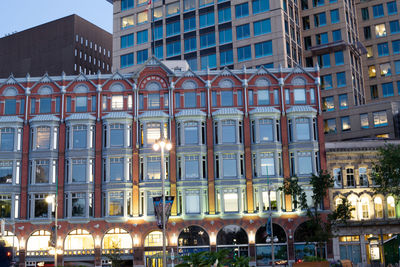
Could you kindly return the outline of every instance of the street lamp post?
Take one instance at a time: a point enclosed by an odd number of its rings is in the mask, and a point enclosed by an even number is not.
[[[55,196],[50,196],[50,195],[46,197],[46,202],[53,205],[55,212],[54,220],[55,222],[54,239],[55,239],[54,250],[54,266],[57,267],[57,252],[58,254],[57,247],[57,241],[58,215],[58,207],[57,192]]]
[[[165,205],[165,180],[166,176],[165,169],[165,160],[164,151],[167,150],[167,151],[171,150],[172,146],[172,144],[166,139],[160,139],[155,142],[153,146],[153,150],[156,151],[160,150],[161,152],[161,165],[162,191],[162,225],[163,247],[163,262],[162,266],[165,267],[167,266],[166,243],[166,231],[165,226],[166,222]]]

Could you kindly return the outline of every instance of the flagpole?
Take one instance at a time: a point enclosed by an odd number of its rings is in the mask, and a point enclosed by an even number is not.
[[[147,0],[150,1],[150,5],[148,5],[150,9],[151,23],[151,39],[152,37],[151,46],[151,52],[152,56],[155,56],[155,41],[154,24],[154,0]]]

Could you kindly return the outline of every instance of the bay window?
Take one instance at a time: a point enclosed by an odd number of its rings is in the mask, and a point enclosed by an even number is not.
[[[41,193],[42,194],[37,194],[29,195],[29,199],[31,210],[31,218],[48,218],[50,213],[50,206],[46,201],[47,194]]]
[[[308,118],[297,118],[295,121],[295,127],[297,140],[300,141],[310,140],[310,119]]]
[[[124,179],[124,158],[110,158],[110,181],[123,181]]]
[[[86,193],[72,193],[71,196],[71,216],[74,217],[86,217],[86,201],[87,201],[86,197]]]
[[[147,157],[147,179],[153,180],[156,179],[161,179],[161,157],[155,156],[150,156],[152,157]]]
[[[108,216],[123,216],[124,214],[124,194],[122,191],[118,191],[116,192],[110,192],[109,195]]]
[[[11,161],[0,161],[0,184],[11,184],[13,181],[13,162]]]
[[[197,214],[201,213],[200,204],[200,190],[186,190],[185,193],[185,213],[188,214]]]
[[[3,151],[13,151],[14,149],[14,143],[15,129],[13,128],[1,128],[0,131],[0,150]]]
[[[32,160],[30,164],[31,172],[31,184],[45,184],[52,183],[54,184],[56,180],[57,168],[57,160],[51,160],[40,159],[36,160]]]
[[[9,194],[0,194],[0,218],[11,218],[12,214],[12,196]]]
[[[259,122],[259,137],[260,142],[265,142],[272,141],[274,140],[274,136],[273,131],[274,133],[273,124],[273,120],[271,119],[260,119]]]
[[[261,153],[259,154],[260,158],[260,172],[262,176],[274,176],[275,174],[275,161],[273,153]]]
[[[36,134],[36,149],[49,149],[50,147],[50,137],[51,129],[50,127],[40,126],[42,127],[37,127]]]
[[[236,189],[224,189],[223,192],[223,198],[224,212],[238,212],[239,210],[239,203],[238,190]]]
[[[313,172],[313,168],[311,152],[299,152],[297,153],[298,161],[298,174],[301,175],[311,175]]]
[[[85,159],[75,159],[73,160],[72,161],[72,182],[83,183],[87,182],[86,181],[86,175],[87,163]]]

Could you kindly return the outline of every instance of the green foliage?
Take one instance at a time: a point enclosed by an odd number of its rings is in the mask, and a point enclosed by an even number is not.
[[[227,249],[217,251],[208,251],[189,254],[191,255],[186,255],[181,258],[182,262],[175,267],[210,267],[217,263],[216,267],[222,267],[226,266],[235,267],[245,267],[249,266],[250,257],[231,257],[231,251]]]
[[[315,256],[305,256],[303,260],[305,262],[316,262],[327,261],[326,259]]]
[[[372,175],[372,179],[375,185],[374,190],[376,193],[380,193],[384,195],[392,195],[399,204],[400,198],[396,196],[400,196],[400,145],[395,145],[389,144],[379,149],[378,161],[374,163],[373,168]]]
[[[351,209],[348,202],[344,201],[332,215],[328,216],[328,222],[323,221],[319,210],[318,209],[319,205],[323,202],[328,193],[328,190],[334,186],[334,180],[327,171],[321,171],[316,175],[312,174],[310,181],[310,185],[312,186],[312,199],[313,205],[309,206],[307,202],[306,195],[302,187],[299,183],[298,177],[292,177],[284,182],[284,186],[280,188],[285,194],[292,195],[294,205],[306,211],[307,216],[309,219],[306,223],[306,228],[307,234],[305,235],[306,241],[316,243],[317,246],[323,246],[332,236],[332,224],[338,220],[343,222],[350,218]]]
[[[334,224],[338,223],[347,224],[347,222],[350,218],[351,220],[351,212],[356,209],[355,208],[351,206],[350,202],[346,199],[348,198],[342,198],[342,203],[338,205],[335,211],[328,215],[328,219]]]

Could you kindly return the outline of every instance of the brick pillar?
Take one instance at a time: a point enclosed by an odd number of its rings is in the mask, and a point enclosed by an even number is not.
[[[65,122],[60,123],[59,131],[58,152],[58,193],[57,191],[58,197],[58,218],[63,218],[64,211],[64,186],[65,176],[64,178],[65,170],[65,149],[66,131]]]
[[[247,209],[248,213],[254,213],[254,208],[253,187],[253,181],[252,164],[251,144],[250,137],[250,121],[248,116],[245,116],[244,119],[243,128],[245,129],[243,135],[244,133],[244,146],[245,168],[246,185],[247,205]]]
[[[321,114],[320,113],[317,117],[318,138],[319,144],[320,165],[322,171],[330,171],[328,170],[327,169],[326,155],[325,144],[325,140],[323,124],[323,118]],[[324,205],[324,209],[329,210],[330,208],[329,192],[327,192],[327,194],[324,200],[323,201]]]
[[[27,219],[27,206],[27,200],[28,196],[27,193],[28,182],[29,172],[28,174],[29,168],[29,149],[30,145],[29,141],[30,132],[30,128],[28,124],[25,124],[23,127],[22,153],[21,179],[21,183],[20,210],[20,219]]]
[[[95,135],[96,133],[95,142],[95,176],[94,187],[95,193],[94,191],[95,205],[95,215],[96,219],[101,217],[101,212],[102,194],[101,190],[102,178],[102,125],[100,121],[96,121],[96,127],[95,125],[96,130]]]
[[[282,156],[283,172],[284,179],[286,179],[290,178],[290,161],[289,157],[288,140],[288,134],[287,119],[286,115],[282,114],[280,119],[281,131],[282,152]],[[292,201],[291,196],[289,195],[285,195],[286,211],[291,211]]]
[[[95,248],[95,266],[101,266],[102,252],[101,248]]]
[[[25,267],[25,265],[26,251],[24,248],[22,251],[22,248],[19,252],[19,262],[18,266],[21,267]]]
[[[215,214],[216,212],[215,193],[214,162],[213,141],[213,122],[211,117],[210,116],[207,120],[206,124],[207,128],[207,162],[208,184],[208,192],[209,210],[209,214]]]
[[[169,153],[169,165],[170,169],[169,171],[170,191],[170,195],[175,197],[171,211],[171,216],[176,216],[177,214],[177,196],[176,165],[176,145],[173,145],[171,150]],[[175,128],[176,123],[174,117],[170,122],[171,135],[170,140],[171,144],[176,144],[176,126]]]
[[[136,142],[137,140],[137,125],[136,121],[133,121],[132,128],[132,141],[131,139],[132,145],[132,183],[133,181],[132,190],[132,198],[133,216],[139,216],[140,210],[139,205],[140,201],[139,197],[139,163],[140,165],[139,158],[139,151],[138,146],[140,145]]]

